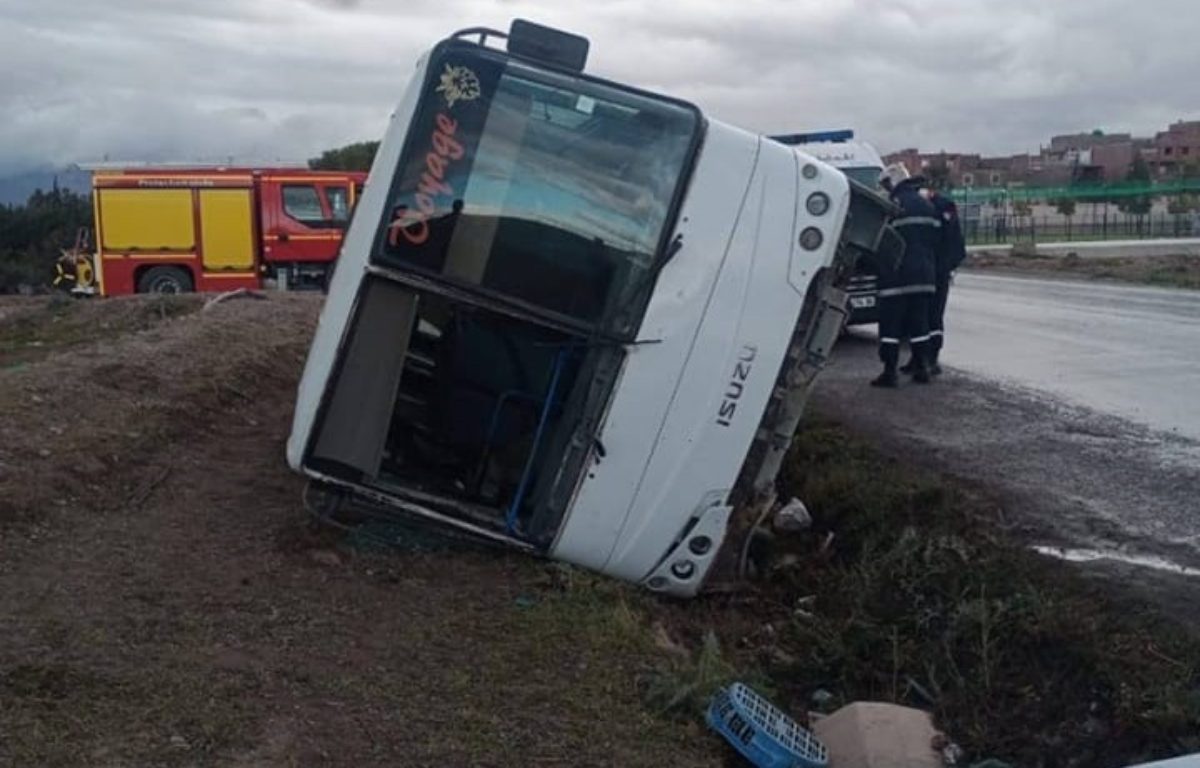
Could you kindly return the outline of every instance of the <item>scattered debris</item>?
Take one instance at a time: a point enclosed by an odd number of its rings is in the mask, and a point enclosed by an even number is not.
[[[815,614],[810,610],[816,601],[816,595],[807,595],[797,599],[793,611],[793,616],[797,618],[808,620],[815,618]]]
[[[655,647],[670,654],[687,657],[688,653],[687,649],[681,644],[671,637],[670,634],[664,624],[660,622],[656,622],[652,629],[653,638]]]
[[[787,552],[775,558],[770,565],[773,572],[786,571],[800,567],[804,564],[804,558],[797,553]]]
[[[801,532],[810,528],[812,524],[812,519],[808,510],[802,501],[797,498],[793,498],[775,513],[773,521],[773,526],[776,531],[783,533]]]
[[[944,766],[958,766],[965,757],[965,751],[958,744],[949,741],[942,737],[940,749],[943,759]]]
[[[314,563],[330,567],[340,567],[342,564],[342,559],[337,553],[331,550],[313,550],[310,554],[310,558]]]
[[[224,292],[206,301],[202,308],[202,311],[207,311],[214,306],[226,301],[237,298],[249,298],[263,300],[267,299],[266,295],[261,292],[245,288],[240,288],[235,290]]]
[[[759,768],[824,768],[829,762],[829,753],[825,746],[807,730],[744,684],[736,682],[726,688],[719,690],[712,700],[706,715],[707,724],[726,739],[742,756]]]
[[[830,692],[824,689],[818,689],[812,693],[811,700],[812,704],[819,709],[822,709],[834,700],[834,695]]]

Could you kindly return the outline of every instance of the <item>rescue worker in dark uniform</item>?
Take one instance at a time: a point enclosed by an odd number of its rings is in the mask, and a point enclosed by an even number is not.
[[[900,209],[890,224],[902,238],[905,245],[903,256],[898,263],[880,265],[878,298],[879,304],[879,356],[885,368],[871,383],[873,387],[898,387],[898,363],[901,340],[907,337],[912,349],[912,379],[919,383],[929,383],[929,305],[935,291],[935,270],[936,254],[941,238],[941,221],[934,206],[921,192],[919,180],[911,178],[904,165],[898,163],[886,167],[880,178],[880,183]]]
[[[929,321],[930,342],[927,364],[931,375],[939,375],[941,371],[939,359],[944,340],[944,317],[952,275],[966,258],[965,240],[958,215],[957,208],[953,201],[927,185],[926,180],[918,178],[922,193],[933,205],[941,221],[941,230],[939,247],[936,253],[935,270],[935,292],[930,302]],[[899,370],[904,373],[913,373],[915,361],[911,360]]]

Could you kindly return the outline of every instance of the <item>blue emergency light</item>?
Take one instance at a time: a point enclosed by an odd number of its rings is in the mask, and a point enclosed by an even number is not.
[[[849,141],[854,138],[854,132],[850,129],[779,135],[768,137],[778,142],[788,145],[797,145],[813,143],[837,143]]]

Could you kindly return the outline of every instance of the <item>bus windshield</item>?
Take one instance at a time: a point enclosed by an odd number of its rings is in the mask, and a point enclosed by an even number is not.
[[[699,121],[695,112],[684,106],[563,74],[547,72],[488,52],[451,47],[431,61],[432,74],[413,120],[377,238],[372,260],[392,268],[422,272],[456,284],[518,300],[535,311],[545,311],[622,335],[636,331],[637,318],[621,311],[652,272],[677,189],[683,179]]]

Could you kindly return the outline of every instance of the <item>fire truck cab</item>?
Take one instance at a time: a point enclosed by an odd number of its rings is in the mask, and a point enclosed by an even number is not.
[[[148,167],[93,170],[95,250],[91,263],[100,295],[158,292],[174,293],[262,287],[265,281],[282,288],[322,285],[337,255],[352,210],[365,182],[365,174],[294,169]],[[86,287],[77,279],[77,290]]]
[[[810,386],[843,326],[846,285],[859,249],[880,246],[887,212],[875,199],[852,194],[844,174],[798,150],[710,118],[692,104],[585,74],[588,40],[517,20],[507,34],[477,28],[454,35],[423,56],[383,139],[333,279],[300,385],[287,456],[292,467],[312,479],[314,510],[346,503],[445,526],[682,596],[695,594],[727,545],[773,505],[773,483],[800,417]]]

